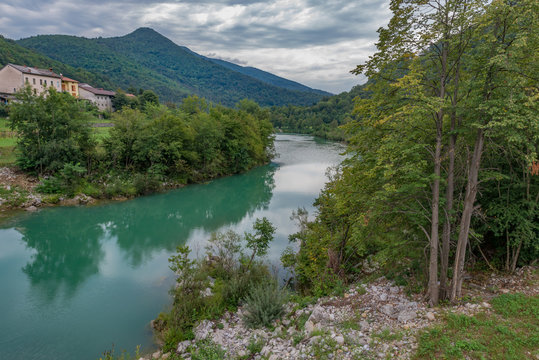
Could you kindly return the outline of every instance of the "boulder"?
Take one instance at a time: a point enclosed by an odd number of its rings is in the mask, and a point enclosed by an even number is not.
[[[202,340],[208,337],[212,332],[213,323],[211,321],[207,320],[203,320],[203,321],[199,323],[195,329],[195,340],[198,341]]]
[[[415,311],[411,310],[405,310],[401,312],[400,312],[397,318],[399,322],[407,322],[412,320],[416,318],[417,317],[417,313]]]

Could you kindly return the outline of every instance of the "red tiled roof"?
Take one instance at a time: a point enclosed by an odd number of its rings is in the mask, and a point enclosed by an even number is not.
[[[78,83],[78,81],[72,79],[64,76],[61,77],[62,81],[70,82],[74,82]]]

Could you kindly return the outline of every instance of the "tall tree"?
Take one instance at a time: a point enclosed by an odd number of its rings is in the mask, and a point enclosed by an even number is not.
[[[472,20],[478,9],[478,2],[473,0],[424,1],[420,0],[395,0],[390,3],[393,16],[387,28],[379,30],[380,38],[377,44],[378,52],[364,65],[358,66],[353,72],[357,74],[364,73],[371,78],[388,75],[382,71],[390,62],[402,62],[404,58],[413,58],[412,67],[405,73],[392,73],[398,77],[392,79],[400,90],[405,92],[403,102],[407,108],[422,107],[422,115],[432,118],[432,136],[434,140],[431,151],[432,167],[430,207],[430,231],[425,233],[429,242],[429,277],[428,294],[430,303],[434,304],[438,302],[439,294],[438,273],[441,177],[444,134],[444,121],[449,109],[456,104],[458,96],[458,86],[453,89],[453,105],[451,102],[449,88],[451,79],[458,79],[462,54],[468,49],[468,38],[462,33],[472,26]],[[453,80],[454,84],[458,85],[458,80]],[[448,252],[444,251],[443,260]],[[441,265],[447,266],[444,260]]]

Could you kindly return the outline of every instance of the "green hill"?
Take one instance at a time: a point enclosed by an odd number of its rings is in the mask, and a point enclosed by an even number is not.
[[[34,51],[23,47],[19,45],[13,40],[7,39],[0,35],[0,68],[9,63],[24,65],[41,68],[51,68],[57,73],[77,79],[82,82],[90,83],[103,88],[111,88],[115,85],[104,76],[93,73],[81,68],[77,68],[70,66]]]
[[[329,97],[325,97],[317,103],[311,106],[297,106],[291,105],[272,108],[270,119],[274,126],[286,132],[303,133],[310,134],[335,140],[344,140],[346,134],[338,127],[347,123],[356,117],[353,113],[354,105],[354,98],[367,96],[363,85],[357,85],[348,92],[344,92],[340,94]]]
[[[106,78],[112,83],[125,89],[131,87],[151,89],[157,93],[162,101],[178,102],[189,94],[195,94],[216,103],[230,106],[245,98],[249,98],[264,106],[293,104],[298,105],[312,105],[324,96],[317,90],[293,90],[277,86],[221,65],[195,53],[184,47],[179,46],[160,34],[149,28],[141,28],[123,37],[89,39],[80,37],[60,35],[42,35],[20,40],[17,43],[27,48],[32,49],[72,66],[82,68]]]

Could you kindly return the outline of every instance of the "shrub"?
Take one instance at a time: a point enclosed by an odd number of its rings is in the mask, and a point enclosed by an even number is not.
[[[191,357],[192,360],[221,360],[225,358],[225,351],[217,344],[213,342],[209,341],[203,341],[196,344],[198,345],[196,350],[192,352]]]
[[[266,282],[253,287],[245,300],[246,302],[245,308],[246,312],[242,319],[248,327],[255,328],[264,326],[269,327],[273,321],[280,317],[284,312],[284,303],[286,302],[287,296],[286,292],[280,289],[275,282]]]

